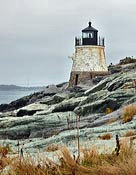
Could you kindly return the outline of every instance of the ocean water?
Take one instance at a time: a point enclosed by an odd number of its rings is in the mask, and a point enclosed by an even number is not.
[[[9,91],[10,90],[6,91],[0,91],[0,104],[4,104],[9,103],[20,98],[24,96],[29,95],[35,92],[33,91],[23,91],[15,90]]]

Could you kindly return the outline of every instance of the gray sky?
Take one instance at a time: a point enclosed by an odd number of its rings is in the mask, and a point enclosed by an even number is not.
[[[67,57],[72,55],[74,48],[74,36],[81,36],[81,30],[87,26],[90,19],[94,27],[98,29],[100,35],[106,37],[106,46],[107,64],[111,62],[116,63],[122,58],[126,56],[136,56],[136,9],[135,11],[136,4],[136,0],[61,0],[0,0],[0,84],[8,84],[27,85],[28,83],[31,85],[44,85],[58,83],[69,80],[69,76],[71,68],[72,60]]]

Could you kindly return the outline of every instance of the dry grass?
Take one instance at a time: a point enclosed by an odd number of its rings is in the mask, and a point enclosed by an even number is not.
[[[125,106],[123,110],[123,123],[125,123],[130,122],[133,118],[135,114],[136,116],[136,105],[127,105],[129,106]]]
[[[21,175],[27,174],[25,175],[132,175],[136,174],[136,156],[134,152],[134,150],[131,144],[124,143],[123,145],[122,143],[121,150],[119,156],[115,156],[117,155],[113,153],[111,154],[99,154],[97,150],[94,148],[89,149],[91,150],[83,150],[83,156],[81,160],[81,164],[78,163],[73,157],[70,153],[66,147],[61,148],[62,156],[59,160],[59,164],[57,164],[53,162],[46,159],[42,164],[38,164],[34,163],[31,159],[28,159],[24,160],[20,163],[19,159],[14,160],[14,161],[11,165],[11,171],[10,172]]]
[[[112,137],[113,136],[109,133],[107,133],[105,134],[101,136],[100,135],[100,139],[105,140],[110,140]]]
[[[40,161],[37,163],[33,161],[31,157],[27,157],[23,158],[22,159],[18,156],[12,159],[6,155],[6,157],[5,158],[10,166],[10,170],[9,174],[12,175],[135,175],[136,173],[136,155],[132,142],[128,143],[129,142],[123,142],[121,145],[120,153],[117,157],[115,152],[114,152],[110,154],[99,154],[98,150],[96,148],[92,148],[88,150],[87,149],[83,149],[82,151],[83,155],[80,160],[80,165],[78,162],[76,158],[72,156],[66,147],[62,147],[60,150],[62,154],[58,161],[60,162],[56,163],[46,158],[44,160]]]
[[[136,135],[136,132],[132,131],[127,131],[125,135],[123,136],[128,137]]]

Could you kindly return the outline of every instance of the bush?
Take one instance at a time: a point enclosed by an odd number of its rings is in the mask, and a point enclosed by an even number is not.
[[[131,121],[136,114],[136,105],[127,105],[129,106],[125,106],[123,110],[123,123],[126,123]]]
[[[110,140],[112,137],[113,136],[109,133],[107,133],[99,137],[103,140]]]

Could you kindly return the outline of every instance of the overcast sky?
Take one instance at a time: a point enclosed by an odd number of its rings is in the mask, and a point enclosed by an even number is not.
[[[87,26],[90,19],[94,27],[98,29],[100,35],[106,37],[106,47],[107,65],[111,62],[116,63],[122,58],[129,56],[136,56],[136,0],[0,0],[0,84],[35,85],[41,85],[54,84],[69,80],[70,70],[71,70],[72,60],[67,57],[72,55],[74,50],[74,36],[81,36],[81,30]]]

